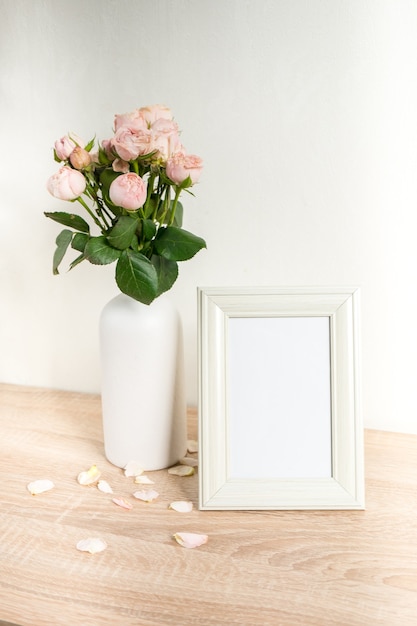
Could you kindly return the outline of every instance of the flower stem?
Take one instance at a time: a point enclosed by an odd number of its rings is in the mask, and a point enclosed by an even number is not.
[[[178,203],[179,197],[182,190],[180,186],[177,186],[171,212],[171,213],[169,224],[170,227],[173,224],[175,217],[176,208]]]
[[[81,197],[79,197],[75,199],[84,207],[95,223],[100,229],[103,234],[106,230],[106,226],[103,227],[103,226],[99,220],[94,214],[85,202]]]
[[[154,172],[151,172],[149,178],[147,182],[147,195],[145,203],[143,207],[143,211],[146,216],[148,213],[148,207],[153,191],[154,183],[156,175]]]

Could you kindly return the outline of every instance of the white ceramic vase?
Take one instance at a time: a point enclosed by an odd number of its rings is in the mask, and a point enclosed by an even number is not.
[[[107,303],[102,312],[100,320],[101,392],[105,455],[112,464],[122,468],[130,461],[137,461],[146,470],[157,470],[171,466],[187,453],[186,404],[184,382],[183,345],[181,321],[178,313],[165,293],[147,306],[121,293]]]

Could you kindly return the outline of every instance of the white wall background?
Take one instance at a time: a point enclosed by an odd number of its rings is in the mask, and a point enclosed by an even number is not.
[[[112,266],[100,268],[85,264],[56,278],[51,274],[51,261],[59,226],[43,217],[43,211],[67,210],[69,206],[47,195],[44,182],[57,169],[52,157],[53,141],[70,130],[89,140],[95,133],[99,139],[110,137],[114,114],[161,101],[173,109],[187,148],[205,158],[205,173],[194,197],[185,201],[185,227],[207,239],[208,249],[180,267],[180,277],[171,293],[184,319],[189,403],[197,402],[196,313],[196,285],[359,285],[362,289],[362,371],[365,426],[417,433],[417,249],[416,242],[417,168],[417,3],[413,0],[67,0],[0,0],[0,381],[83,391],[100,391],[98,320],[102,307],[116,292]]]

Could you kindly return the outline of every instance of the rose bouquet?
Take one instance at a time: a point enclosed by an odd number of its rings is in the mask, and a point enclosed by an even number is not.
[[[94,153],[95,138],[86,144],[77,135],[69,134],[55,142],[54,158],[62,167],[48,179],[47,188],[54,197],[82,205],[86,218],[71,212],[45,212],[46,216],[66,227],[57,237],[53,263],[53,273],[57,275],[59,266],[69,248],[79,253],[68,268],[73,268],[85,260],[98,266],[116,262],[115,278],[120,291],[148,305],[157,297],[171,288],[178,276],[178,262],[190,259],[206,245],[204,240],[182,228],[183,207],[179,200],[182,191],[191,193],[190,189],[198,180],[202,170],[202,158],[187,153],[181,143],[178,126],[168,108],[159,104],[141,108],[129,113],[115,116],[113,137],[101,142]],[[93,235],[90,231],[90,223],[98,228],[101,233]]]

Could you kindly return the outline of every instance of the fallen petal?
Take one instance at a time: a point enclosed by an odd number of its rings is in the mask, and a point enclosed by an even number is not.
[[[186,501],[173,501],[169,506],[169,508],[181,513],[191,512],[193,508],[193,506],[192,502]]]
[[[173,535],[173,538],[182,546],[186,548],[193,548],[198,547],[208,542],[208,536],[203,534],[182,532],[180,532]]]
[[[153,481],[146,476],[144,475],[138,475],[140,476],[136,476],[134,482],[137,484],[146,484],[151,485],[149,484],[154,484],[154,481]]]
[[[129,510],[133,508],[133,505],[122,498],[114,498],[113,497],[112,502],[124,509]]]
[[[194,440],[188,440],[187,443],[187,448],[190,453],[198,452],[198,441]]]
[[[27,488],[32,495],[37,495],[47,491],[53,488],[55,484],[51,480],[47,479],[37,480],[32,482],[27,485]]]
[[[178,460],[181,465],[185,465],[193,467],[197,467],[198,465],[198,461],[196,458],[190,457],[184,457]]]
[[[195,472],[194,468],[189,466],[183,465],[179,465],[168,469],[168,473],[173,475],[184,476],[190,476],[194,474]]]
[[[107,548],[107,544],[102,540],[98,538],[90,538],[81,540],[77,543],[76,548],[81,551],[88,552],[94,554],[102,551]]]
[[[92,465],[89,469],[80,473],[77,478],[78,483],[84,486],[93,485],[97,482],[101,475],[100,471],[96,465]]]
[[[142,474],[144,470],[143,468],[138,462],[134,461],[129,461],[125,467],[124,470],[125,476],[130,477],[134,476],[135,477]]]
[[[151,502],[155,500],[159,497],[159,493],[152,489],[151,490],[147,490],[137,491],[133,493],[133,496],[138,499],[145,502]]]
[[[103,480],[99,480],[98,485],[97,483],[97,488],[101,491],[105,493],[113,493],[113,490],[107,481]]]

